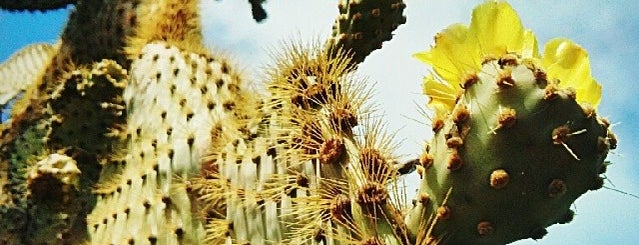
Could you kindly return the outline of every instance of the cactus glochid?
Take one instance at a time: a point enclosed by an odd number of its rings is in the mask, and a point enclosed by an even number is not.
[[[505,2],[489,1],[475,8],[470,26],[454,25],[437,35],[434,48],[415,57],[433,66],[435,74],[425,78],[424,90],[436,115],[432,123],[435,134],[418,159],[400,164],[394,152],[396,145],[381,121],[375,118],[366,81],[355,75],[359,63],[392,37],[392,32],[405,21],[403,0],[340,0],[332,35],[322,44],[305,45],[289,41],[264,76],[265,91],[256,90],[226,57],[214,54],[204,46],[196,0],[90,0],[82,1],[27,1],[22,4],[0,0],[1,9],[40,10],[76,5],[58,44],[28,46],[0,66],[0,104],[15,100],[10,119],[2,123],[0,138],[0,244],[455,244],[502,244],[526,238],[542,238],[547,226],[572,220],[571,203],[586,191],[601,188],[607,153],[617,145],[608,121],[596,114],[602,88],[591,78],[586,50],[565,39],[551,40],[540,56],[533,33],[523,28],[514,10]],[[412,208],[406,204],[397,178],[416,166],[422,180]],[[255,20],[267,18],[259,0],[250,0]],[[89,31],[98,31],[89,37],[82,35]]]

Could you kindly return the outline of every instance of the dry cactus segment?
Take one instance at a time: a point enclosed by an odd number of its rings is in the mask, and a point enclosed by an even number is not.
[[[0,3],[0,9],[8,10],[13,11],[42,11],[53,10],[67,7],[68,5],[75,4],[79,0],[2,0]]]
[[[392,38],[392,32],[400,25],[406,23],[406,17],[402,14],[406,6],[402,0],[340,0],[338,7],[340,14],[334,23],[332,37],[328,41],[328,45],[338,49],[342,49],[352,53],[353,57],[351,61],[354,65],[360,63],[373,51],[381,48],[383,42],[388,41]]]
[[[249,2],[251,6],[251,10],[253,19],[259,23],[260,22],[261,22],[267,18],[267,14],[262,5],[265,1],[266,0],[249,0]]]
[[[81,172],[77,165],[77,162],[71,157],[61,154],[55,153],[56,154],[51,154],[44,159],[36,163],[28,174],[27,185],[31,191],[30,195],[36,200],[47,201],[58,199],[60,203],[64,204],[69,201],[69,192],[79,188],[79,175]],[[42,197],[46,195],[46,199]]]

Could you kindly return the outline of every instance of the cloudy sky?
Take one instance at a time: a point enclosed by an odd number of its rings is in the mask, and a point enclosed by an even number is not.
[[[635,74],[639,68],[639,20],[636,16],[639,11],[639,1],[564,1],[542,0],[535,1],[515,0],[510,3],[518,11],[524,25],[534,31],[541,46],[551,38],[560,36],[571,38],[589,51],[593,75],[603,86],[603,99],[598,112],[615,123],[614,129],[620,139],[619,148],[608,157],[614,164],[608,168],[606,189],[588,193],[577,200],[573,208],[577,214],[573,222],[567,225],[554,225],[544,239],[538,241],[524,240],[514,244],[631,244],[639,242],[639,198],[619,192],[639,195],[639,164],[633,159],[639,144],[639,102],[637,98],[639,86]],[[421,93],[421,78],[428,73],[426,66],[411,58],[412,53],[426,49],[432,42],[432,37],[440,30],[453,23],[469,23],[471,10],[479,1],[460,0],[454,1],[404,0],[408,6],[405,12],[408,21],[396,31],[393,40],[384,44],[384,48],[373,53],[360,67],[359,74],[368,78],[375,90],[373,99],[392,131],[397,131],[397,141],[401,143],[397,153],[404,159],[415,157],[424,141],[431,137],[427,119],[417,111],[427,100]],[[251,18],[248,2],[236,0],[202,0],[202,17],[207,43],[216,50],[228,54],[251,76],[259,80],[261,70],[270,60],[268,52],[278,47],[280,41],[295,38],[309,41],[327,37],[337,12],[335,1],[317,0],[271,0],[264,5],[270,17],[262,24],[256,24]],[[24,45],[36,42],[54,42],[66,21],[68,9],[40,14],[19,14],[0,11],[0,62]],[[415,187],[417,179],[407,178],[406,183]]]

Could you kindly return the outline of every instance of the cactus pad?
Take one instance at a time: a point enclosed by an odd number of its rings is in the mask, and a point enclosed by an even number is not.
[[[595,115],[592,110],[577,103],[574,88],[558,88],[557,80],[547,80],[544,70],[532,63],[506,55],[500,59],[487,61],[465,89],[449,117],[444,120],[442,127],[437,129],[435,137],[424,154],[433,156],[422,161],[423,167],[421,190],[431,198],[425,209],[437,210],[438,218],[431,233],[448,244],[501,244],[527,238],[541,239],[547,226],[558,223],[565,223],[573,216],[569,206],[586,191],[600,189],[603,183],[600,174],[604,173],[607,165],[604,161],[611,146],[610,126]]]
[[[329,45],[354,53],[351,62],[355,64],[360,63],[373,51],[381,48],[383,42],[388,41],[392,38],[392,32],[400,25],[406,23],[406,17],[402,14],[406,6],[402,0],[340,0],[338,6],[340,14],[334,23],[332,37],[328,41]]]

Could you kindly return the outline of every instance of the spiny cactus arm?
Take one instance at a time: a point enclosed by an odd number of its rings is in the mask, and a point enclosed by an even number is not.
[[[563,58],[556,58],[558,43],[552,40],[545,50],[553,61],[544,63],[536,52],[536,43],[531,33],[520,28],[510,28],[511,23],[520,23],[511,7],[502,2],[488,2],[475,8],[470,30],[460,25],[454,26],[461,40],[453,40],[446,31],[437,37],[435,48],[417,56],[434,66],[436,72],[454,92],[442,97],[444,90],[428,77],[424,87],[438,116],[433,123],[434,139],[426,148],[420,160],[421,185],[417,204],[406,218],[411,234],[424,240],[438,240],[446,244],[501,244],[527,238],[540,239],[546,232],[545,228],[553,224],[570,222],[573,212],[569,209],[574,200],[587,191],[601,188],[606,167],[605,159],[609,150],[615,148],[616,139],[605,119],[598,118],[592,105],[599,102],[600,89],[590,75],[586,51],[571,42],[561,41]],[[496,30],[484,35],[474,32],[483,31],[472,26],[494,26]],[[579,57],[563,64],[559,74],[553,70],[560,66],[552,66],[568,57]],[[422,227],[430,227],[428,236],[420,235]],[[476,52],[460,52],[460,50],[473,50],[476,43],[493,44],[476,46]],[[503,29],[495,19],[508,24],[509,28]],[[484,18],[487,16],[498,16],[507,18]],[[466,68],[456,70],[445,67]],[[482,61],[475,67],[475,61]],[[457,99],[449,101],[450,96]]]
[[[352,64],[360,64],[373,51],[381,48],[383,42],[391,40],[393,31],[400,25],[406,23],[406,17],[402,14],[406,6],[402,0],[340,0],[338,6],[340,14],[336,20],[333,29],[332,37],[327,41],[327,46],[335,48],[345,50],[352,53]]]
[[[76,4],[78,0],[0,0],[0,9],[8,10],[13,11],[26,11],[24,10],[33,11],[42,11],[53,10],[62,8],[66,8],[67,6],[72,4]]]
[[[290,241],[323,241],[348,242],[363,241],[376,238],[379,232],[377,224],[389,222],[395,224],[392,219],[397,214],[389,203],[389,192],[384,187],[396,175],[391,165],[393,159],[389,145],[390,140],[382,135],[378,123],[366,123],[370,107],[366,103],[370,93],[362,80],[355,79],[349,57],[341,53],[335,54],[317,47],[305,48],[293,44],[278,60],[277,68],[272,72],[269,88],[273,97],[270,110],[280,118],[273,124],[280,128],[276,138],[280,138],[284,149],[291,149],[280,153],[292,168],[301,163],[310,164],[313,170],[309,172],[297,171],[303,181],[295,181],[307,184],[297,187],[308,191],[309,196],[294,198],[291,215],[298,218],[292,229]],[[381,211],[387,212],[382,216]],[[397,236],[401,240],[401,233]]]
[[[37,81],[51,61],[51,59],[59,47],[59,45],[43,44],[32,44],[15,53],[7,60],[0,65],[0,105],[4,105],[10,100],[16,97],[19,93],[23,92],[31,85],[37,82]]]

